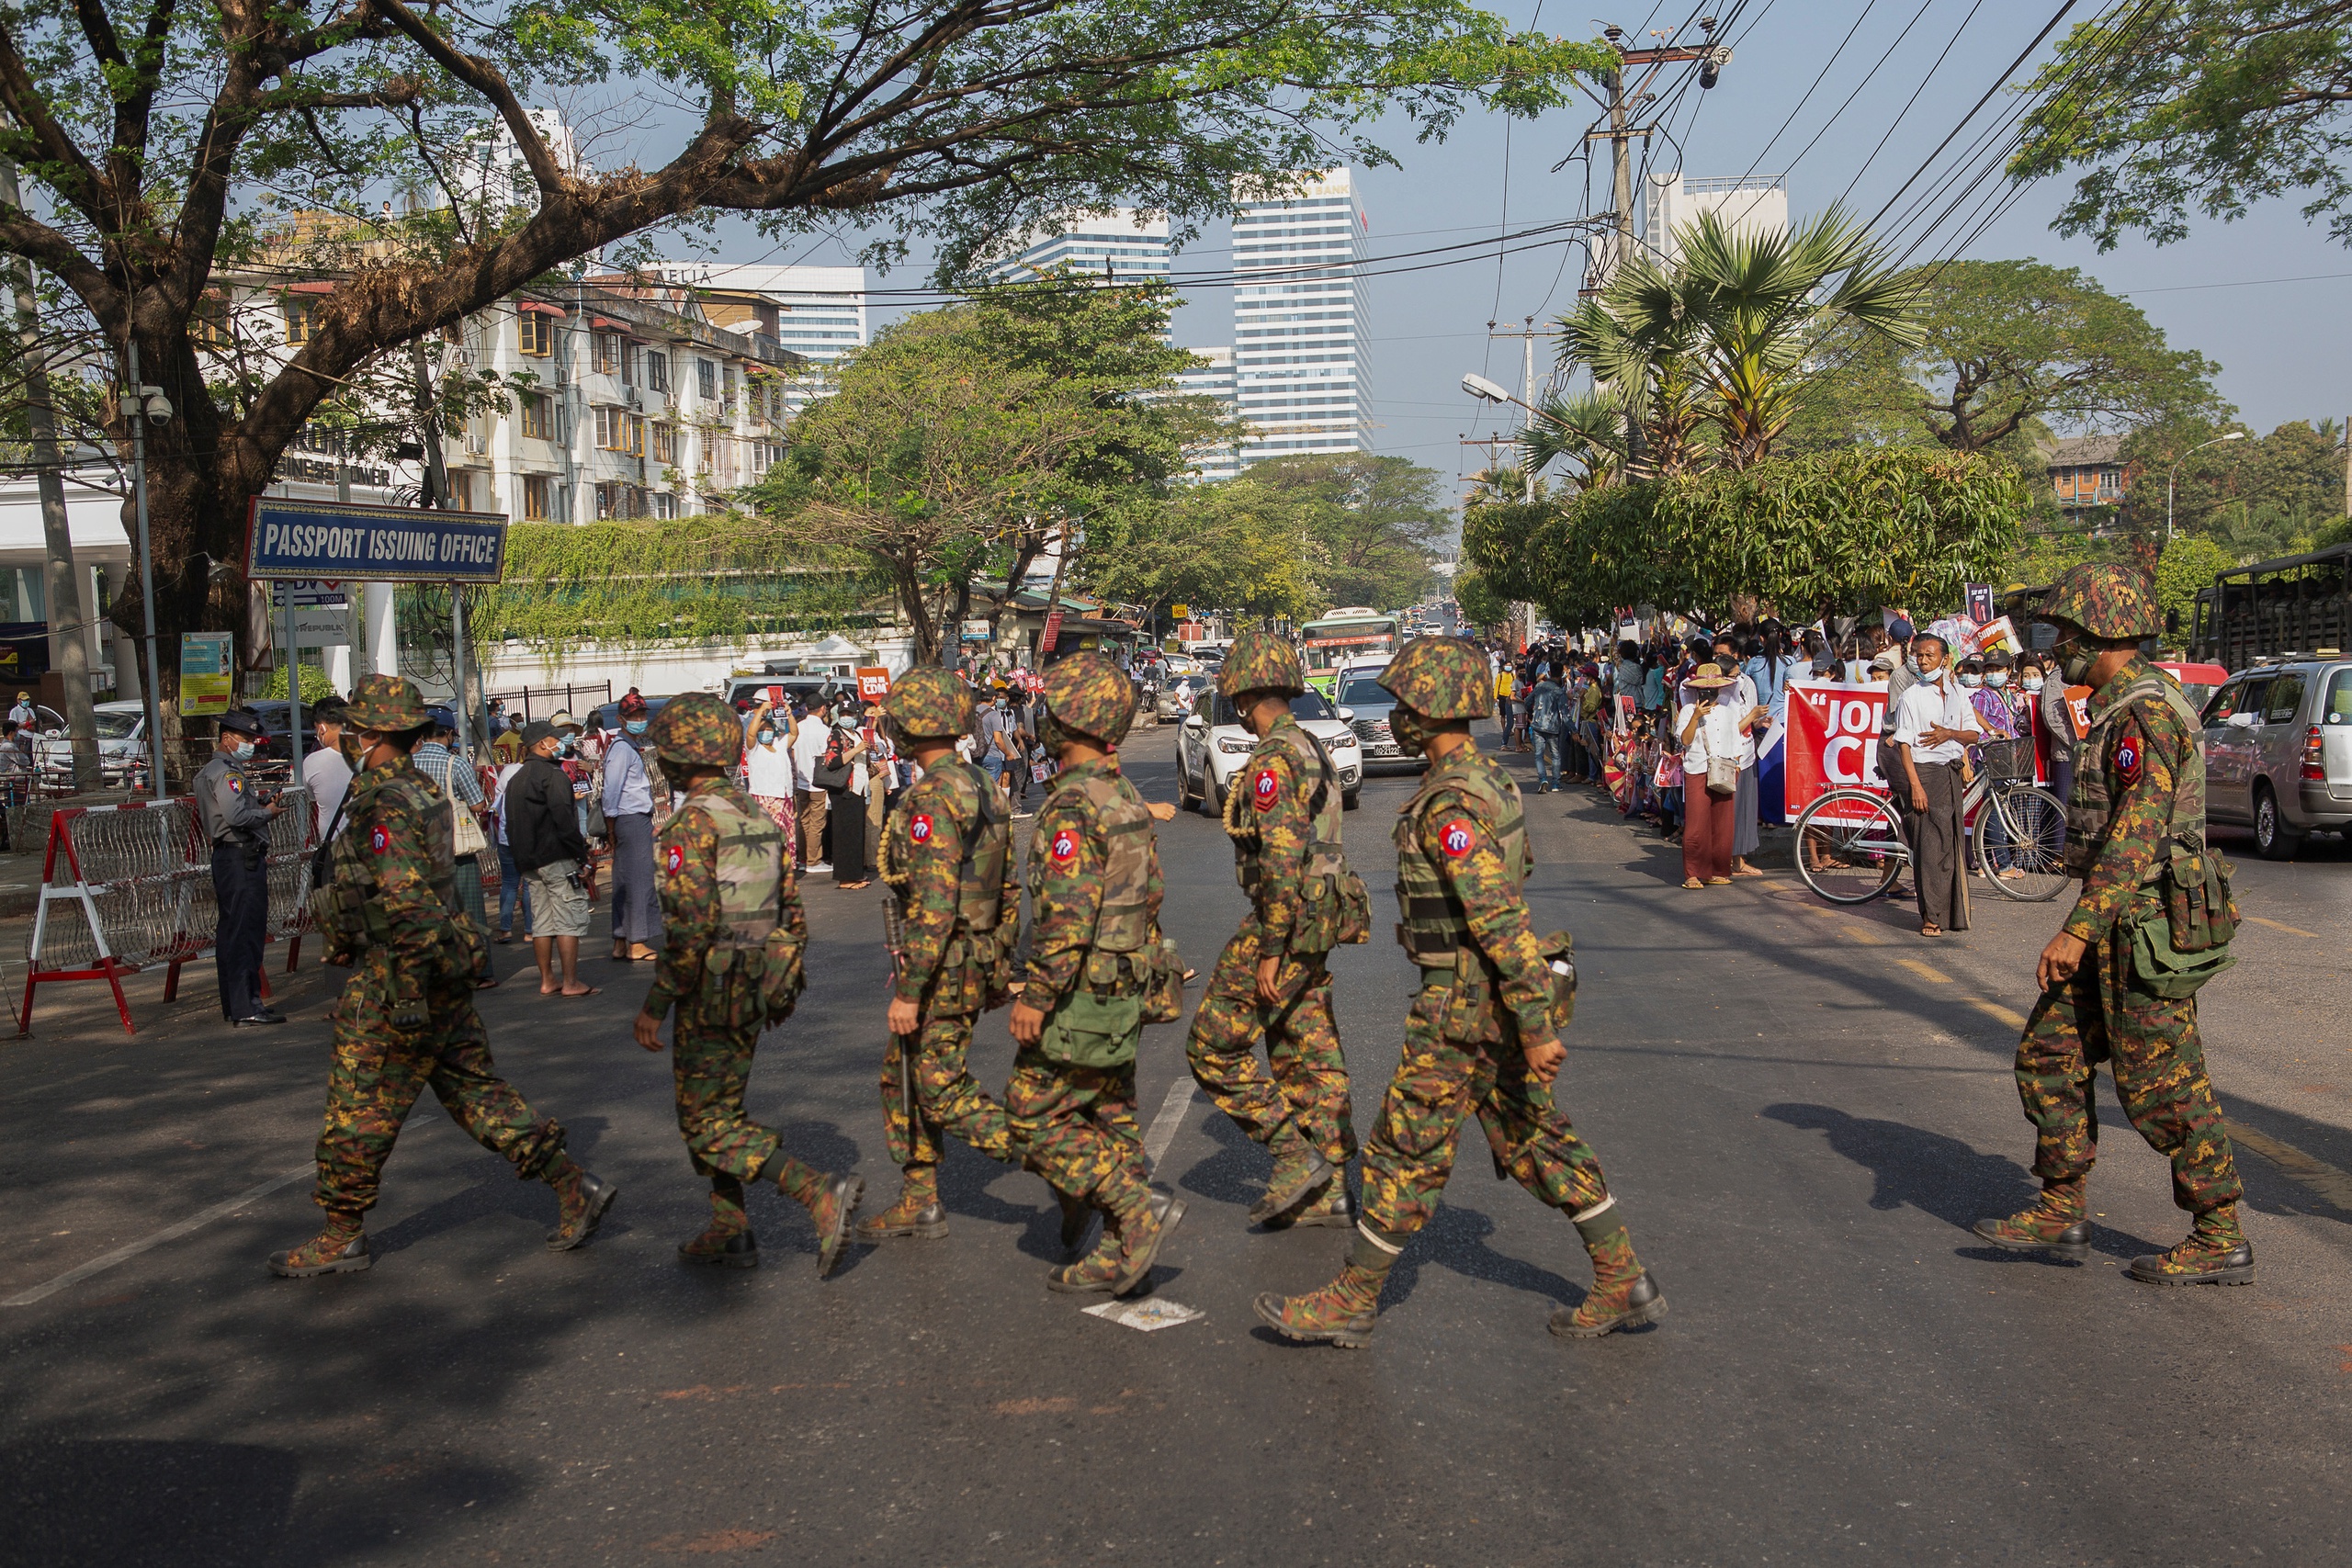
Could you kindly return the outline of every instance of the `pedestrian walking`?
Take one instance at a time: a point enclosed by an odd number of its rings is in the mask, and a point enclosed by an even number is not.
[[[899,933],[879,1085],[888,1148],[903,1175],[900,1191],[891,1209],[858,1222],[859,1239],[940,1238],[948,1233],[936,1172],[951,1133],[990,1158],[1013,1163],[1023,1156],[1002,1106],[980,1089],[967,1060],[978,1016],[1005,1000],[1019,930],[1019,885],[1012,857],[1009,801],[996,778],[956,755],[955,739],[970,730],[974,716],[971,689],[953,672],[918,667],[894,682],[885,709],[923,773],[892,812],[880,842],[880,872],[897,909]]]
[[[600,989],[582,983],[578,975],[579,947],[589,928],[588,903],[582,875],[588,846],[579,829],[571,779],[557,761],[566,739],[544,719],[525,729],[526,760],[506,790],[510,850],[528,896],[532,939],[543,994],[582,998]]]
[[[313,810],[312,843],[322,844],[338,828],[339,811],[354,773],[342,746],[347,706],[341,697],[327,697],[310,710],[318,746],[303,762],[300,776]]]
[[[611,846],[611,910],[612,957],[616,963],[654,958],[661,931],[654,872],[651,780],[640,752],[650,722],[648,703],[633,688],[618,705],[623,732],[610,742],[603,761],[604,784],[601,802]]]
[[[2066,683],[2091,686],[2089,728],[2078,746],[2066,859],[2083,887],[2064,923],[2040,953],[2036,977],[2042,990],[2016,1053],[2015,1077],[2026,1116],[2036,1129],[2035,1175],[2044,1186],[2038,1202],[2011,1219],[1980,1221],[1975,1233],[1998,1246],[2083,1260],[2090,1251],[2086,1187],[2097,1152],[2096,1064],[2110,1063],[2115,1090],[2132,1126],[2171,1163],[2174,1202],[2192,1216],[2190,1234],[2165,1252],[2134,1258],[2129,1277],[2151,1284],[2250,1284],[2255,1259],[2236,1211],[2243,1195],[2231,1141],[2206,1070],[2197,1018],[2196,989],[2227,964],[2237,915],[2225,867],[2205,841],[2205,776],[2199,716],[2168,677],[2138,653],[2141,640],[2163,633],[2154,584],[2132,568],[2084,562],[2060,576],[2037,615],[2058,632],[2054,654]]]
[[[1508,772],[1479,751],[1469,725],[1487,713],[1490,700],[1479,660],[1455,638],[1415,637],[1383,672],[1379,682],[1396,698],[1391,727],[1408,755],[1429,754],[1430,771],[1398,818],[1399,938],[1422,977],[1407,1018],[1404,1050],[1364,1155],[1362,1212],[1345,1267],[1330,1284],[1302,1296],[1258,1295],[1256,1315],[1287,1338],[1359,1347],[1370,1342],[1386,1275],[1414,1234],[1431,1218],[1453,1166],[1462,1117],[1476,1112],[1496,1165],[1544,1203],[1571,1216],[1595,1269],[1595,1283],[1578,1306],[1555,1310],[1548,1326],[1557,1337],[1590,1338],[1654,1321],[1666,1312],[1665,1297],[1634,1254],[1622,1212],[1595,1156],[1555,1105],[1552,1086],[1566,1056],[1557,1032],[1566,1021],[1573,981],[1565,932],[1540,942],[1528,928],[1522,886],[1532,864],[1520,795]]]
[[[1739,752],[1736,679],[1711,660],[1699,665],[1684,683],[1674,731],[1682,749],[1679,768],[1683,781],[1681,845],[1686,890],[1730,884]]]
[[[266,730],[263,719],[250,709],[239,707],[220,715],[215,751],[192,782],[201,830],[211,850],[211,874],[217,911],[215,953],[222,1016],[236,1027],[281,1024],[287,1018],[262,1000],[262,966],[268,925],[267,850],[269,828],[283,809],[281,802],[265,802],[245,769]]]
[[[1065,1244],[1083,1239],[1080,1202],[1102,1213],[1104,1235],[1092,1253],[1051,1272],[1048,1288],[1064,1292],[1134,1293],[1147,1282],[1158,1252],[1184,1213],[1182,1200],[1152,1195],[1136,1114],[1135,1060],[1148,995],[1159,962],[1159,910],[1163,890],[1149,810],[1120,769],[1115,749],[1127,733],[1136,706],[1134,687],[1112,661],[1099,652],[1084,651],[1058,660],[1046,677],[1041,733],[1061,763],[1032,837],[1026,876],[1032,906],[1029,955],[1008,1025],[1019,1049],[1004,1101],[1015,1134],[1063,1202]]]
[[[1910,844],[1922,935],[1932,937],[1968,928],[1962,799],[1972,773],[1965,749],[1983,739],[1982,726],[1965,690],[1945,667],[1948,651],[1942,636],[1922,631],[1911,642],[1918,675],[1894,702],[1898,712],[1892,738],[1897,800]]]
[[[1355,1223],[1345,1171],[1357,1152],[1347,1070],[1335,1016],[1328,955],[1333,947],[1369,936],[1369,908],[1361,880],[1347,866],[1341,843],[1342,795],[1328,754],[1293,716],[1289,700],[1308,688],[1295,651],[1286,637],[1253,627],[1238,635],[1216,680],[1257,742],[1227,794],[1224,826],[1234,845],[1237,877],[1250,903],[1240,926],[1220,953],[1190,1031],[1186,1054],[1193,1077],[1209,1099],[1273,1157],[1267,1188],[1250,1211],[1250,1220],[1279,1229],[1294,1224],[1346,1227]]]
[[[269,1258],[272,1273],[294,1279],[370,1268],[363,1218],[378,1199],[381,1170],[419,1094],[429,1087],[452,1119],[485,1147],[509,1160],[521,1179],[544,1180],[559,1196],[559,1223],[545,1237],[548,1250],[571,1250],[590,1238],[618,1193],[568,1155],[563,1126],[540,1116],[496,1073],[474,998],[476,974],[486,959],[482,931],[458,905],[445,803],[415,773],[411,757],[429,722],[414,685],[396,676],[363,676],[348,709],[359,735],[362,766],[348,797],[349,830],[336,836],[330,852],[331,881],[311,901],[330,963],[354,968],[334,1010],[333,1058],[314,1197],[326,1220],[318,1237]]]
[[[863,1178],[822,1172],[783,1152],[778,1134],[747,1117],[743,1097],[762,1030],[786,1019],[805,983],[806,922],[781,833],[729,777],[742,756],[741,720],[716,694],[696,692],[670,701],[649,730],[665,770],[685,796],[660,836],[660,860],[665,939],[650,987],[633,1025],[636,1043],[650,1052],[662,1049],[660,1030],[674,1010],[672,1045],[678,1120],[695,1170],[709,1181],[711,1217],[704,1231],[677,1248],[685,1261],[744,1268],[757,1264],[757,1241],[743,1203],[745,1181],[767,1181],[808,1210],[817,1232],[819,1278],[831,1273],[864,1187]]]
[[[1536,742],[1536,790],[1538,794],[1557,792],[1563,785],[1562,772],[1568,738],[1568,695],[1548,663],[1533,688],[1530,701],[1529,728]]]

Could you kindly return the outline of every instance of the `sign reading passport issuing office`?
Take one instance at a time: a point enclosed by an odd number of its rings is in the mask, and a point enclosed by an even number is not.
[[[260,496],[251,502],[246,571],[249,580],[300,579],[494,583],[502,579],[507,520],[504,514],[434,511]]]

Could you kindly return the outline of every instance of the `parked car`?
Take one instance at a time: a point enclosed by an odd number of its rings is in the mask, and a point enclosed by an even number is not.
[[[1196,803],[1221,815],[1231,778],[1257,744],[1227,696],[1212,694],[1209,702],[1196,706],[1180,728],[1178,746],[1179,806]],[[1291,710],[1301,725],[1322,743],[1330,759],[1348,810],[1355,808],[1363,782],[1363,751],[1356,735],[1345,720],[1349,709],[1337,709],[1319,693],[1309,691],[1291,699]]]
[[[93,707],[102,783],[106,788],[127,787],[133,769],[144,773],[146,717],[144,702],[132,700],[97,704]],[[37,744],[37,763],[45,784],[59,788],[70,781],[73,772],[72,747],[61,719],[53,730],[45,722],[42,739]]]
[[[607,735],[619,732],[621,728],[618,700],[598,705],[582,719],[584,728],[595,729]],[[646,698],[648,720],[659,713],[671,698],[664,696]],[[854,681],[846,683],[854,687]]]
[[[1377,682],[1388,661],[1349,667],[1339,673],[1336,686],[1340,711],[1350,716],[1349,722],[1362,747],[1365,771],[1381,764],[1421,769],[1427,767],[1427,758],[1408,757],[1393,738],[1389,719],[1396,699]]]
[[[2309,831],[2352,829],[2352,660],[2292,657],[2256,665],[2231,677],[2213,695],[2202,715],[2209,819],[2251,825],[2258,850],[2267,859],[2287,859]]]
[[[1192,715],[1201,694],[1213,690],[1214,681],[1204,673],[1171,676],[1159,691],[1157,705],[1157,716],[1161,721],[1179,722]]]

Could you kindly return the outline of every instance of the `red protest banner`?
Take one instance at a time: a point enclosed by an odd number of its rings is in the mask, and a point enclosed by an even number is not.
[[[1793,822],[1808,806],[1832,788],[1860,787],[1883,792],[1887,786],[1875,774],[1877,739],[1885,707],[1886,689],[1883,685],[1795,680],[1790,683],[1785,741],[1785,819]]]
[[[1049,611],[1045,619],[1039,648],[1040,654],[1050,654],[1055,650],[1064,615],[1063,610],[1057,607]]]

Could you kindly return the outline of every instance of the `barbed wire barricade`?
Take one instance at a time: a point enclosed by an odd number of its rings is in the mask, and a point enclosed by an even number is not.
[[[175,1001],[181,967],[212,953],[219,913],[211,879],[210,846],[202,840],[192,798],[61,808],[53,813],[28,951],[28,971],[18,1021],[20,1036],[29,1034],[38,985],[94,978],[108,981],[126,1032],[136,1032],[120,979],[159,964],[168,965],[164,1001]],[[300,937],[310,927],[308,901],[312,818],[308,792],[291,788],[278,795],[288,807],[270,826],[266,861],[268,886],[268,941],[288,941],[288,973],[299,964]]]

